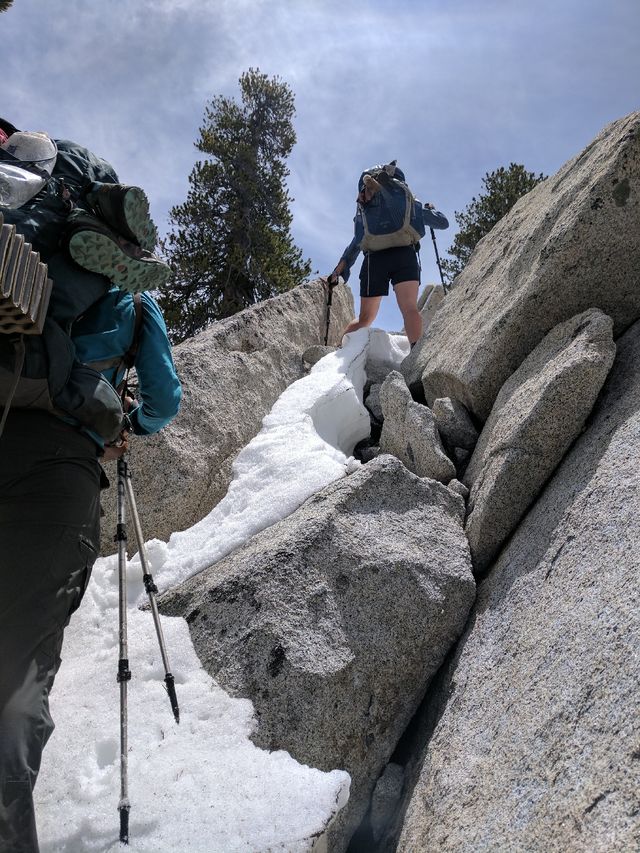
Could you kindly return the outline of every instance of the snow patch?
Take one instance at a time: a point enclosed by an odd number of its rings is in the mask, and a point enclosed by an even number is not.
[[[256,724],[251,701],[229,697],[203,670],[193,648],[185,619],[160,617],[181,710],[181,725],[175,724],[163,682],[164,675],[152,615],[137,606],[146,600],[138,558],[128,562],[128,642],[132,680],[128,683],[130,835],[129,851],[216,853],[311,850],[331,819],[348,799],[350,776],[339,769],[327,773],[298,764],[287,752],[267,752],[256,747],[249,738]],[[369,434],[369,417],[361,402],[369,340],[375,340],[376,358],[396,361],[400,349],[389,335],[362,330],[346,337],[342,348],[316,363],[309,375],[288,387],[265,418],[260,433],[240,452],[233,466],[234,478],[224,499],[201,521],[188,530],[171,535],[168,544],[154,539],[146,546],[155,581],[167,588],[210,565],[263,529],[285,517],[324,486],[359,467],[350,454],[356,442]],[[88,592],[65,634],[64,659],[51,695],[52,714],[58,726],[46,749],[35,794],[42,853],[121,852],[117,807],[120,789],[118,651],[118,579],[117,556],[97,560]]]

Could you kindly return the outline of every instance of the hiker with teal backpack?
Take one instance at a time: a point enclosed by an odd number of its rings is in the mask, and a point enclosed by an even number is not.
[[[376,166],[362,173],[358,186],[357,207],[354,222],[354,236],[328,280],[331,287],[337,284],[339,275],[346,281],[361,250],[365,254],[360,273],[360,310],[358,319],[353,321],[345,328],[343,335],[371,325],[376,318],[383,296],[388,295],[389,283],[393,286],[397,302],[403,317],[405,329],[411,346],[422,336],[422,320],[417,307],[417,301],[420,282],[419,243],[428,227],[432,229],[445,229],[449,225],[447,218],[429,204],[423,205],[414,197],[406,183],[403,171],[394,162]]]
[[[18,131],[12,124],[0,119],[0,245],[9,246],[0,262],[3,299],[0,304],[0,402],[3,424],[0,439],[0,702],[0,853],[37,853],[38,845],[32,794],[44,747],[53,727],[47,700],[59,665],[64,628],[82,600],[99,547],[100,489],[109,484],[99,462],[123,455],[130,434],[147,435],[157,432],[177,414],[181,392],[161,311],[146,290],[166,280],[169,271],[152,253],[156,235],[143,191],[120,185],[111,165],[73,142]],[[21,313],[26,270],[37,270],[46,264],[51,285],[48,307],[38,321]],[[134,401],[121,384],[129,367],[135,365],[140,401]]]

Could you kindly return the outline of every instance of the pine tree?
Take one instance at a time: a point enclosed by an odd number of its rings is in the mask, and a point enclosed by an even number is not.
[[[508,169],[501,167],[495,171],[486,174],[482,180],[486,193],[480,193],[478,198],[474,197],[463,212],[455,212],[455,219],[461,230],[455,235],[453,244],[447,251],[454,260],[442,260],[443,273],[451,280],[460,273],[468,261],[476,245],[512,207],[518,199],[527,193],[546,177],[541,173],[537,176],[532,172],[527,172],[522,164],[511,163]]]
[[[176,273],[159,298],[174,342],[185,339],[215,320],[227,317],[257,302],[293,288],[310,274],[311,264],[303,259],[290,234],[292,218],[289,207],[291,200],[285,184],[289,172],[285,162],[296,141],[292,120],[295,112],[293,92],[278,76],[271,79],[257,69],[250,69],[240,77],[241,104],[225,96],[217,96],[206,106],[204,120],[196,147],[208,157],[196,163],[189,178],[190,187],[186,202],[173,208],[170,213],[172,230],[162,247]]]
[[[13,4],[13,0],[0,0],[0,13],[1,13],[8,10]]]

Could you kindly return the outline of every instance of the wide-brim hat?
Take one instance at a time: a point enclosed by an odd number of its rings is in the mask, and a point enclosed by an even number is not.
[[[15,165],[19,165],[25,168],[33,167],[38,171],[51,175],[57,158],[57,147],[54,141],[44,132],[30,132],[16,131],[5,141],[0,144],[0,160],[8,161]]]

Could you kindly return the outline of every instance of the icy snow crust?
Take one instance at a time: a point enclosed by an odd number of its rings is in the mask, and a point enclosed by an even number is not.
[[[320,360],[307,375],[287,388],[264,419],[261,431],[238,455],[233,464],[233,478],[227,493],[208,515],[188,530],[172,534],[167,544],[154,539],[150,545],[155,579],[161,589],[169,588],[216,562],[261,530],[289,515],[309,497],[331,482],[345,475],[355,461],[348,458],[356,442],[369,434],[370,426],[368,412],[362,404],[366,357],[368,346],[368,330],[361,330],[347,338],[343,347]]]
[[[164,674],[151,614],[137,606],[146,599],[137,557],[128,564],[128,641],[132,680],[128,683],[129,745],[130,851],[222,853],[311,850],[315,840],[348,797],[350,776],[339,769],[326,773],[297,763],[286,751],[268,752],[257,748],[248,738],[255,726],[251,701],[231,698],[201,669],[184,619],[160,617],[181,709],[181,725],[175,724],[163,683]],[[228,494],[204,519],[188,530],[173,534],[167,544],[155,539],[147,546],[155,581],[166,589],[217,561],[259,531],[290,514],[311,495],[359,465],[349,454],[357,441],[369,434],[369,418],[361,402],[370,332],[363,330],[346,337],[343,348],[316,363],[309,375],[288,387],[263,421],[261,432],[238,454]],[[50,701],[57,726],[45,753],[35,796],[42,853],[120,852],[118,805],[120,790],[118,652],[118,577],[116,556],[96,561],[90,586],[66,633],[62,663]],[[386,353],[376,330],[376,356],[399,361],[405,355],[393,336],[388,336]]]

